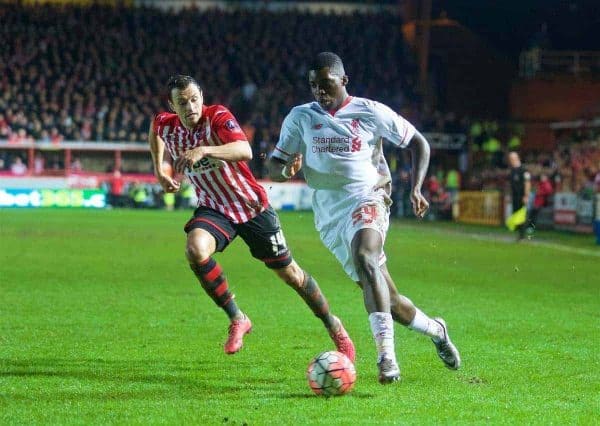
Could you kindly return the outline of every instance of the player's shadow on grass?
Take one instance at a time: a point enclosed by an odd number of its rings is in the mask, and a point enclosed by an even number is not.
[[[240,384],[233,380],[229,383],[218,373],[227,365],[223,362],[197,363],[160,360],[141,360],[133,361],[92,359],[80,360],[53,358],[41,358],[22,360],[0,358],[0,378],[16,377],[21,379],[26,378],[37,380],[41,378],[58,379],[55,383],[44,381],[44,388],[58,388],[49,393],[28,393],[16,391],[9,394],[11,398],[24,400],[55,399],[86,400],[102,400],[115,398],[132,399],[146,399],[154,396],[180,398],[182,394],[204,395],[208,392],[215,392],[221,394],[239,394]],[[79,383],[78,389],[73,391],[61,389],[65,387],[64,379],[73,379]],[[176,392],[172,391],[175,386]]]
[[[310,391],[306,393],[286,393],[279,395],[279,398],[284,399],[296,399],[300,400],[309,399],[332,399],[334,400],[342,397],[346,398],[369,399],[376,397],[376,395],[371,393],[359,392],[351,392],[350,394],[342,396],[337,396],[325,397],[314,394]]]
[[[18,386],[6,395],[15,400],[77,400],[138,399],[170,398],[180,399],[182,395],[195,398],[199,395],[228,395],[239,398],[244,392],[266,394],[276,398],[306,398],[311,393],[281,394],[280,379],[266,376],[259,378],[246,375],[242,371],[245,367],[243,362],[237,364],[238,373],[231,373],[232,365],[225,360],[195,362],[157,359],[139,360],[74,359],[62,358],[46,358],[16,359],[0,358],[0,379],[16,378],[29,379],[38,383],[51,392],[30,392],[20,391]],[[68,389],[71,384],[69,379],[77,383],[76,389]]]

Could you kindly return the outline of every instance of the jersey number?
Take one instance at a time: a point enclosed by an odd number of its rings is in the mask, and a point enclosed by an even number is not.
[[[282,231],[279,231],[275,234],[270,236],[270,242],[271,242],[274,255],[277,255],[278,253],[286,248],[286,241]]]
[[[353,226],[360,222],[367,224],[371,224],[377,217],[377,210],[376,206],[372,206],[366,205],[368,206],[362,206],[353,212],[352,216],[353,222]]]

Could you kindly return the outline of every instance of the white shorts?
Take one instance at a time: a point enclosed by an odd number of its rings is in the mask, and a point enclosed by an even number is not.
[[[344,199],[337,199],[329,194],[325,199],[323,195],[312,200],[318,202],[313,204],[317,229],[324,244],[335,256],[342,265],[346,273],[355,281],[360,280],[353,260],[351,247],[352,241],[357,232],[362,229],[373,229],[379,232],[384,244],[389,225],[389,200],[384,193],[378,191],[376,196],[355,200],[346,195]],[[387,261],[383,248],[380,254],[379,264],[382,265]]]

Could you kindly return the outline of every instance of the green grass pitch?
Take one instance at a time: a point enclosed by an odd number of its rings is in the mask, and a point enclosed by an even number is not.
[[[351,395],[327,399],[312,395],[305,380],[306,365],[315,354],[333,347],[325,331],[294,291],[278,281],[275,275],[251,257],[240,239],[218,256],[241,308],[253,319],[254,327],[239,355],[226,356],[222,349],[227,327],[226,317],[203,292],[185,263],[183,225],[191,212],[128,211],[0,210],[0,424],[342,424],[597,424],[600,402],[600,251],[590,238],[541,233],[534,241],[518,245],[506,239],[507,231],[410,222],[393,223],[386,244],[389,268],[402,292],[430,315],[443,315],[463,358],[463,368],[456,373],[443,368],[429,340],[397,325],[396,344],[403,382],[385,387],[377,384],[374,346],[360,292],[318,240],[309,212],[281,214],[285,235],[297,261],[317,278],[333,309],[343,320],[356,345],[358,381]]]

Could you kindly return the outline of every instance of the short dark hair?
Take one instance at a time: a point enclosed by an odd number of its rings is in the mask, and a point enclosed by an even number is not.
[[[200,92],[202,92],[201,86],[199,84],[193,77],[185,75],[172,75],[167,82],[168,98],[171,99],[171,93],[173,89],[183,90],[191,84],[193,84],[197,86]]]
[[[319,70],[323,68],[328,67],[331,73],[336,75],[343,76],[345,75],[344,65],[340,57],[336,54],[332,52],[322,52],[316,55],[316,56],[311,64],[310,70]]]

